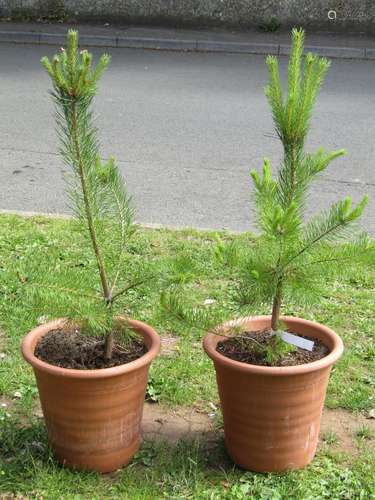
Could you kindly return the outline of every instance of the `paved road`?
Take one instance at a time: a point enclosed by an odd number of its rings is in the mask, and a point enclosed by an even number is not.
[[[260,167],[264,156],[268,156],[276,167],[282,150],[274,135],[270,112],[262,91],[267,78],[263,56],[220,54],[198,54],[112,49],[113,62],[103,81],[97,101],[98,118],[104,155],[114,154],[118,159],[136,204],[139,222],[240,230],[251,228],[251,184],[248,173],[251,167]],[[49,82],[39,64],[40,56],[54,52],[54,47],[0,45],[0,106],[1,112],[0,135],[0,209],[54,212],[68,212],[61,173],[61,162],[56,154],[57,144],[54,130],[53,109],[47,93]],[[375,62],[335,60],[317,105],[308,147],[346,148],[349,155],[336,161],[324,178],[315,185],[310,196],[312,212],[350,193],[356,201],[366,191],[372,198],[364,220],[366,227],[375,235]]]

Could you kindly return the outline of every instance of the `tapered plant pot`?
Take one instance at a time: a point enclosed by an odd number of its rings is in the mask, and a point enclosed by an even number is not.
[[[110,368],[87,370],[67,369],[51,365],[35,357],[34,352],[38,340],[50,331],[63,326],[64,320],[60,319],[40,326],[28,333],[22,343],[22,353],[26,361],[32,365],[36,377],[41,404],[51,446],[58,460],[63,464],[72,468],[105,472],[113,471],[129,463],[140,446],[140,430],[149,366],[160,350],[160,339],[156,332],[148,325],[139,321],[127,320],[129,326],[143,338],[148,351],[139,359],[123,365]]]
[[[217,343],[226,338],[210,333],[206,335],[203,342],[205,351],[214,363],[224,422],[225,443],[228,453],[236,464],[246,469],[261,472],[277,472],[304,467],[312,461],[316,451],[322,412],[331,368],[343,353],[343,343],[336,333],[323,325],[295,317],[281,317],[287,328],[292,332],[321,340],[329,349],[330,353],[320,360],[298,366],[274,367],[251,365],[227,358],[216,350]],[[225,325],[224,328],[239,324],[248,331],[258,331],[271,326],[271,316],[258,316],[247,318]]]

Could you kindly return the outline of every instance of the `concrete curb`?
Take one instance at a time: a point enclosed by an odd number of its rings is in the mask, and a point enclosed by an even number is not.
[[[82,45],[97,47],[130,48],[160,50],[202,52],[237,53],[246,54],[258,54],[289,55],[290,45],[247,42],[213,41],[161,38],[108,36],[86,35],[80,35],[80,41]],[[43,33],[16,31],[0,31],[0,43],[40,44],[55,45],[64,45],[66,38],[65,34]],[[375,48],[365,48],[322,46],[306,46],[305,51],[313,52],[322,56],[326,56],[331,58],[375,60]]]
[[[203,227],[199,227],[184,225],[171,225],[159,223],[149,223],[135,220],[135,224],[145,229],[158,230],[167,230],[180,231],[191,230],[209,233],[223,233],[236,235],[251,231],[240,231],[222,228],[218,229]],[[27,218],[40,217],[59,220],[73,220],[73,215],[62,213],[55,213],[45,212],[4,209],[0,209],[0,215],[12,215]]]

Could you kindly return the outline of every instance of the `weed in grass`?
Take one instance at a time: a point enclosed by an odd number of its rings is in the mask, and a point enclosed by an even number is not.
[[[329,445],[334,445],[338,443],[338,438],[337,434],[333,431],[328,431],[324,433],[323,433],[321,437],[322,441]]]
[[[374,436],[374,434],[371,428],[367,425],[363,425],[356,431],[356,435],[359,439],[366,440],[371,440]]]
[[[162,387],[161,381],[156,381],[150,374],[148,381],[146,393],[146,400],[155,403],[157,403],[159,399],[161,394]]]

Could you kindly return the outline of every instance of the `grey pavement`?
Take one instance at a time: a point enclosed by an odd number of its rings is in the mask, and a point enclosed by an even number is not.
[[[281,156],[281,147],[274,133],[270,112],[263,91],[267,76],[263,56],[254,55],[148,51],[125,49],[109,49],[113,57],[111,66],[103,79],[96,105],[104,156],[116,155],[135,202],[139,222],[240,230],[252,228],[250,168],[261,168],[263,156],[269,157],[275,167]],[[68,212],[54,127],[53,107],[48,95],[49,81],[38,63],[42,55],[53,53],[57,48],[46,46],[0,44],[0,107],[1,111],[0,132],[0,209],[35,211],[55,213]],[[348,149],[347,157],[335,161],[328,172],[314,187],[310,196],[309,215],[348,194],[357,200],[365,193],[370,194],[370,204],[364,218],[365,226],[375,235],[375,166],[374,115],[375,63],[371,61],[347,60],[334,60],[316,107],[308,148]],[[287,59],[280,58],[284,74]]]

